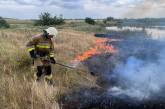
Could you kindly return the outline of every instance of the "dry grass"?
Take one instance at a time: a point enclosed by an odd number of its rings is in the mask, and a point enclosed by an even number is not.
[[[0,80],[0,84],[1,88],[0,87],[1,93],[1,108],[4,109],[59,109],[59,107],[57,103],[54,98],[58,91],[59,90],[55,87],[52,87],[48,85],[45,83],[40,84],[33,81],[27,81],[25,76],[23,80],[21,80],[15,76],[11,77],[7,76],[3,76]]]
[[[59,109],[59,104],[58,106],[57,100],[61,94],[72,89],[73,87],[86,86],[91,87],[95,85],[95,81],[89,74],[85,73],[78,73],[75,71],[71,70],[58,66],[53,66],[53,78],[55,82],[55,86],[51,87],[44,82],[40,83],[36,83],[33,79],[33,74],[34,76],[35,71],[31,69],[31,60],[25,46],[28,40],[32,34],[37,34],[38,32],[23,30],[8,29],[6,30],[0,30],[0,72],[1,70],[0,77],[0,108],[5,109]],[[95,39],[91,34],[87,34],[83,32],[78,32],[71,30],[60,30],[59,35],[55,40],[55,47],[56,61],[64,63],[68,63],[75,58],[75,56],[85,51],[90,48],[94,43]]]
[[[64,31],[60,31],[60,35],[55,40],[56,43],[54,44],[55,48],[55,52],[57,57],[61,60],[62,60],[68,61],[73,59],[77,56],[76,55],[80,54],[85,51],[89,49],[90,47],[94,45],[95,41],[95,37],[92,36],[92,34],[88,34],[83,32],[78,32],[71,30],[62,30]]]
[[[24,20],[12,19],[8,18],[10,19],[4,19],[10,24],[32,24],[34,22],[31,20]]]

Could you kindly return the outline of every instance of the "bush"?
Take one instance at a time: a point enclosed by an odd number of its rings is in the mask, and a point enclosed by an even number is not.
[[[112,17],[107,17],[106,19],[107,21],[111,21],[116,20]]]
[[[114,17],[107,17],[107,18],[103,20],[103,24],[107,26],[121,26],[122,22],[122,20],[113,18]]]
[[[112,22],[116,20],[112,17],[108,17],[102,21],[104,22],[102,23],[107,24],[108,22]]]
[[[87,17],[85,19],[86,24],[87,23],[93,25],[95,24],[95,20],[91,18]]]
[[[1,17],[0,18],[0,28],[9,28],[10,27],[8,23]]]
[[[46,12],[45,13],[41,13],[41,15],[39,15],[39,20],[37,20],[35,21],[35,25],[46,26],[53,25],[57,25],[64,24],[64,19],[63,19],[61,14],[58,18],[57,16],[52,17],[50,13]]]

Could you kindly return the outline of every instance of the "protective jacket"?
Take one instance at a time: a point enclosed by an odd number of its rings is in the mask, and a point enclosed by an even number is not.
[[[49,65],[50,63],[50,58],[53,58],[54,57],[54,53],[53,52],[54,48],[53,43],[51,39],[44,36],[44,34],[41,34],[33,36],[31,40],[27,43],[28,51],[29,51],[32,58],[34,58],[34,64],[37,66],[45,65]]]

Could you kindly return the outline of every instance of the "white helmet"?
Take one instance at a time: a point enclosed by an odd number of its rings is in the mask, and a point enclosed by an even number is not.
[[[57,29],[53,27],[50,27],[47,29],[44,30],[50,35],[54,35],[52,36],[56,37],[58,33]]]

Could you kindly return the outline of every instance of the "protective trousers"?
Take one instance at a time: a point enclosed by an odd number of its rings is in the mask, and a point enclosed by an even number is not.
[[[37,80],[40,80],[43,75],[45,79],[45,80],[50,83],[52,82],[52,75],[51,66],[49,65],[50,66],[45,66],[41,65],[43,66],[37,66],[37,70],[36,77],[37,75]]]

